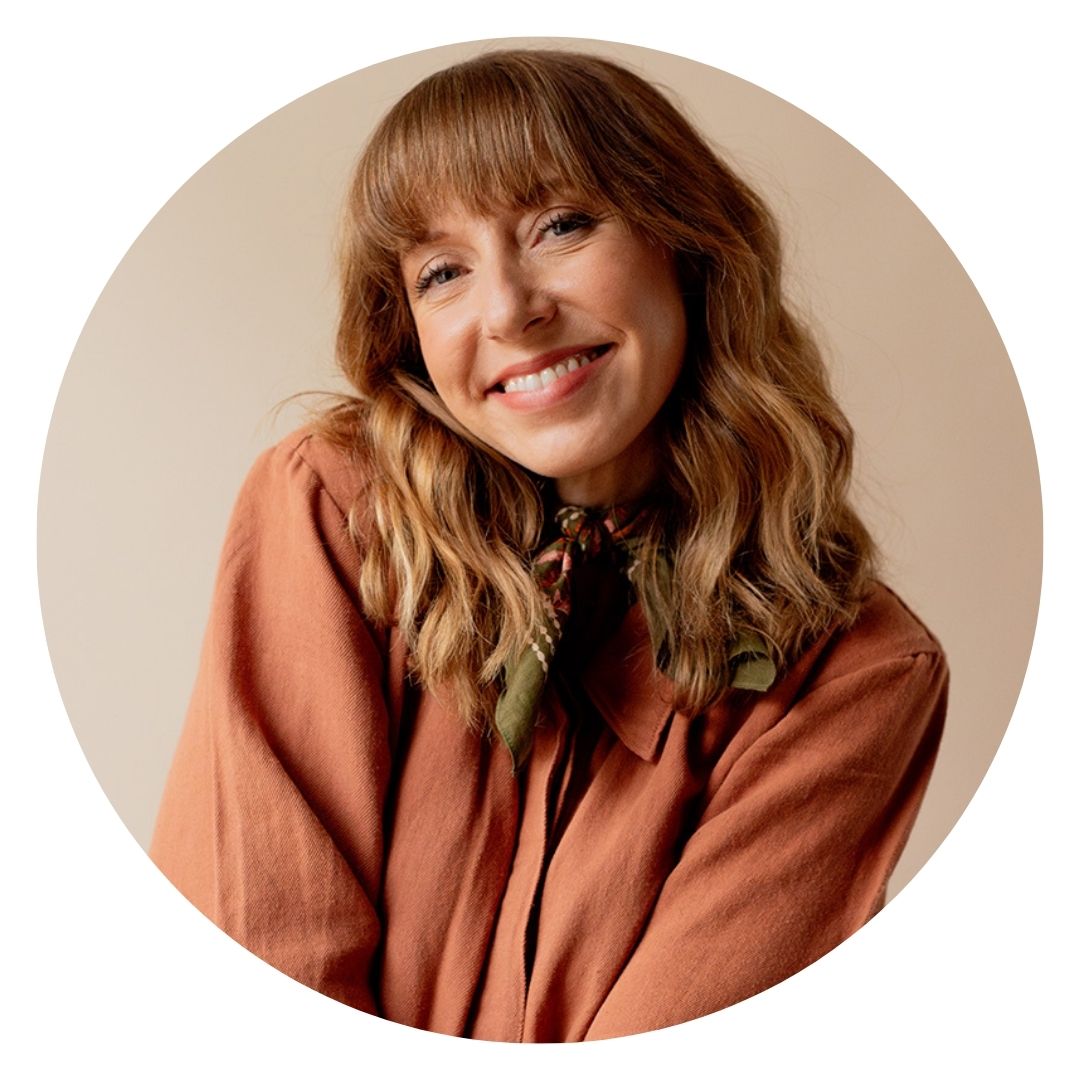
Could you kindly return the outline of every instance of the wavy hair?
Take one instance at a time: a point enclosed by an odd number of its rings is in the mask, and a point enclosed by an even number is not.
[[[564,188],[608,209],[638,233],[674,252],[687,311],[688,345],[683,370],[661,417],[666,435],[655,507],[634,582],[645,603],[656,661],[674,685],[676,709],[698,713],[728,685],[728,645],[744,630],[760,633],[781,668],[823,631],[853,621],[872,575],[873,543],[848,502],[853,431],[830,393],[822,358],[811,336],[783,302],[778,231],[766,206],[658,89],[626,68],[599,57],[554,51],[514,50],[486,54],[423,79],[388,111],[361,154],[347,204],[341,247],[342,287],[337,360],[356,392],[320,417],[323,432],[363,456],[372,483],[349,523],[362,556],[359,596],[374,621],[399,626],[421,685],[446,692],[465,720],[488,724],[502,666],[524,649],[541,610],[528,563],[543,530],[545,482],[478,441],[449,414],[427,377],[401,274],[399,256],[443,207],[455,200],[473,212],[532,207],[546,190]]]

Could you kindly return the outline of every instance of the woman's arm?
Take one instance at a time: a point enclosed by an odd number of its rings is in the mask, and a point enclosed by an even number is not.
[[[701,821],[666,882],[639,943],[592,1022],[586,1038],[599,1039],[663,1027],[714,1012],[777,983],[821,957],[879,911],[888,880],[910,832],[932,768],[943,725],[948,673],[941,651],[929,650],[881,662],[817,685],[742,755],[713,793]]]
[[[388,720],[383,690],[384,660],[355,603],[357,555],[347,535],[342,506],[331,497],[308,458],[329,452],[308,439],[295,435],[262,456],[248,476],[234,509],[221,561],[194,694],[164,794],[151,849],[153,861],[196,906],[243,945],[295,979],[360,1009],[377,1011],[368,968],[381,935],[376,909],[382,865],[382,806],[389,769]]]

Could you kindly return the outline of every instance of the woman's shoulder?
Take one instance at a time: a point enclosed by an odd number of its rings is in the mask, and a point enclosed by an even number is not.
[[[848,632],[849,639],[868,648],[883,647],[892,654],[943,653],[940,642],[918,615],[894,590],[877,580],[872,585],[856,620]]]
[[[829,636],[813,663],[815,684],[861,671],[914,660],[920,658],[934,666],[945,666],[945,654],[941,643],[923,621],[898,594],[882,582],[873,582],[853,624]]]
[[[311,544],[316,552],[332,554],[351,569],[360,537],[355,528],[365,515],[350,513],[362,503],[372,475],[358,454],[324,436],[311,426],[296,430],[259,454],[250,468],[235,500],[222,553],[222,566],[289,544],[296,548]]]
[[[258,456],[249,473],[245,486],[249,494],[274,499],[286,491],[301,493],[317,490],[326,497],[345,515],[362,498],[370,484],[370,468],[358,451],[332,440],[310,424],[292,432]]]

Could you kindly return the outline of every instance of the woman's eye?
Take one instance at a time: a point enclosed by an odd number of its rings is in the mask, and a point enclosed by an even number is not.
[[[459,273],[458,267],[448,264],[436,264],[422,273],[416,284],[416,292],[421,295],[433,286],[447,284],[456,278]]]
[[[595,223],[595,218],[583,212],[560,212],[541,225],[540,232],[559,237],[563,237],[587,228]]]

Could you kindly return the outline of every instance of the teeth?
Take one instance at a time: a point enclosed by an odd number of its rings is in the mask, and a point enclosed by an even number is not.
[[[540,372],[508,379],[502,386],[506,393],[528,392],[543,389],[564,376],[592,362],[599,350],[590,350],[589,352],[575,355],[544,369]]]

